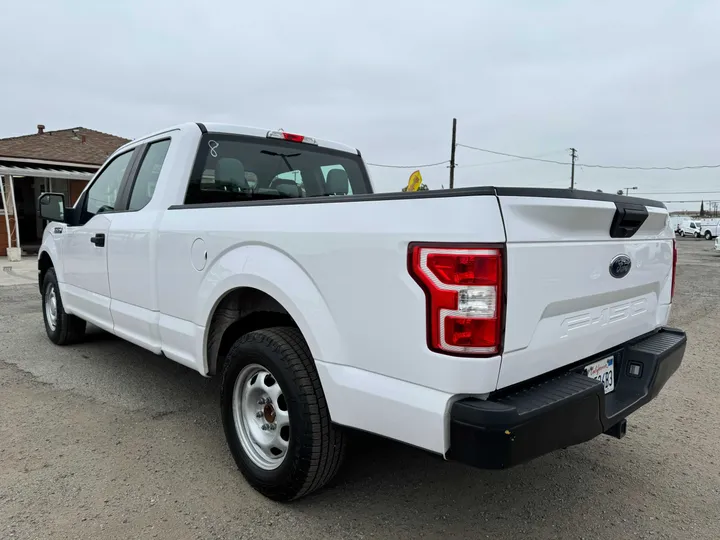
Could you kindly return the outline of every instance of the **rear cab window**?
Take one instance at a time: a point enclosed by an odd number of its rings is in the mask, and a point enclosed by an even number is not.
[[[372,193],[366,169],[359,155],[311,144],[275,139],[238,135],[209,133],[202,136],[185,198],[185,204],[201,204],[257,200],[356,195]]]

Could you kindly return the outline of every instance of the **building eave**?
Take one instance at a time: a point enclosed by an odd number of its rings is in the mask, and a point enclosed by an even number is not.
[[[10,156],[4,156],[0,155],[0,160],[37,165],[59,166],[66,167],[72,167],[85,168],[97,170],[101,167],[102,164],[95,164],[74,162],[60,161],[47,160]]]
[[[52,169],[48,167],[28,166],[14,166],[0,165],[0,176],[9,176],[22,177],[26,176],[33,177],[88,181],[92,179],[95,173],[90,171],[72,171]]]

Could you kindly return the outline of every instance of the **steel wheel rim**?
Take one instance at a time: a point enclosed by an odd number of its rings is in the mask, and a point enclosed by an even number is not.
[[[255,465],[264,470],[274,470],[282,464],[288,451],[290,438],[290,421],[285,398],[278,382],[269,370],[257,364],[250,364],[242,369],[235,382],[232,399],[233,418],[240,443],[246,455]]]
[[[45,295],[45,307],[46,319],[50,328],[50,330],[54,332],[57,326],[57,297],[54,284],[50,283],[47,288]]]

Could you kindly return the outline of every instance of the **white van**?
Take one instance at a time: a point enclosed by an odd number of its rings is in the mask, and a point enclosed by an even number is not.
[[[685,220],[680,224],[679,231],[680,236],[684,237],[686,236],[690,236],[698,238],[701,236],[701,231],[702,227],[699,221],[691,220]]]

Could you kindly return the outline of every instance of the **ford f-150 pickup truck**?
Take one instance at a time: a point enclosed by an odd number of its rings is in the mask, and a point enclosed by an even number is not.
[[[662,202],[577,190],[493,187],[376,194],[359,151],[343,145],[291,133],[216,124],[188,123],[139,138],[116,150],[70,208],[61,194],[45,193],[39,199],[40,215],[48,221],[39,255],[39,280],[46,332],[52,342],[61,346],[82,340],[88,322],[209,377],[222,376],[221,415],[229,448],[242,474],[255,489],[276,501],[297,499],[327,484],[342,464],[349,427],[388,437],[466,464],[493,469],[511,467],[550,452],[587,441],[603,433],[620,438],[626,434],[626,417],[655,397],[681,363],[687,341],[683,331],[667,327],[674,290],[676,256],[674,234]]]

